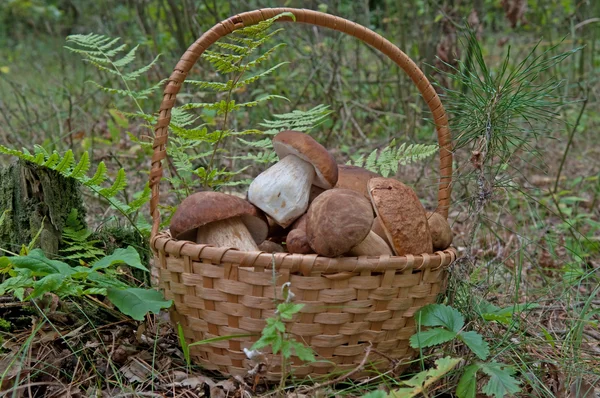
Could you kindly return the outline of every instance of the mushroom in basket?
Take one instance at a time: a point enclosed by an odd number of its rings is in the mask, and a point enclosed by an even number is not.
[[[336,188],[327,191],[318,196],[312,203],[308,211],[307,229],[306,233],[310,245],[316,253],[329,257],[334,257],[344,254],[355,256],[375,256],[392,254],[388,245],[377,235],[370,230],[374,219],[372,206],[363,195],[355,191],[347,189]]]
[[[256,177],[249,187],[248,192],[248,200],[274,219],[277,223],[285,228],[292,224],[295,220],[305,213],[308,206],[310,192],[312,184],[325,189],[330,189],[336,184],[338,177],[338,169],[334,158],[327,150],[311,137],[305,133],[294,131],[284,131],[277,134],[273,140],[273,148],[281,160]]]
[[[227,247],[236,248],[243,251],[259,251],[257,245],[264,241],[268,233],[268,225],[265,217],[260,210],[242,198],[222,193],[209,191],[203,191],[194,194],[184,199],[171,219],[170,230],[172,237],[179,240],[187,240],[219,247]]]
[[[379,221],[395,253],[401,256],[409,254],[416,255],[426,253],[433,253],[433,245],[425,210],[414,191],[409,187],[399,181],[389,178],[372,178],[368,183],[371,200]]]

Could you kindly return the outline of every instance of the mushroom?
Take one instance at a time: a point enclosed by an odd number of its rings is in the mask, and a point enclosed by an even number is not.
[[[447,220],[440,214],[436,212],[427,212],[426,214],[428,222],[434,250],[443,250],[447,248],[451,245],[453,238],[453,233],[449,224]]]
[[[414,191],[409,187],[399,181],[389,178],[374,178],[369,181],[369,194],[377,215],[394,252],[398,255],[433,253],[433,247],[425,210]]]
[[[277,134],[273,140],[273,146],[280,159],[280,161],[256,177],[249,187],[248,194],[248,200],[274,219],[278,224],[285,228],[304,213],[308,207],[310,191],[313,184],[321,188],[328,189],[333,188],[338,178],[338,169],[334,158],[329,152],[309,135],[295,131],[284,131]]]
[[[351,249],[347,254],[351,256],[371,256],[390,255],[394,255],[391,249],[384,239],[379,236],[371,230],[363,241]]]
[[[380,177],[380,175],[364,168],[352,165],[338,165],[338,180],[334,188],[338,188],[351,189],[364,195],[367,200],[370,200],[368,189],[368,182],[371,178]]]
[[[380,222],[379,217],[376,216],[373,222],[371,229],[371,231],[378,235],[380,237],[391,247],[391,245],[388,240],[387,236],[383,227]]]
[[[305,254],[310,254],[314,253],[308,242],[308,238],[306,232],[307,216],[307,212],[293,223],[291,229],[286,238],[286,245],[288,253]]]
[[[370,240],[376,239],[376,234],[369,234],[374,217],[371,204],[358,192],[347,189],[336,188],[324,192],[315,199],[308,210],[307,230],[306,232],[310,246],[318,254],[329,257],[335,257],[351,251],[358,246],[363,246],[359,249],[360,255],[378,255],[390,253],[389,248],[383,248],[375,242],[371,244]]]
[[[285,252],[285,250],[282,245],[279,244],[270,240],[266,240],[264,241],[258,245],[258,249],[261,251],[268,253],[278,253]]]
[[[363,194],[370,201],[367,184],[370,179],[376,177],[381,177],[380,175],[358,166],[342,164],[338,164],[338,179],[334,188],[341,188],[353,190]],[[325,191],[324,189],[312,185],[310,194],[309,201],[310,204],[319,195]]]
[[[266,239],[268,231],[268,225],[263,213],[254,206],[245,200],[239,197],[222,193],[209,191],[203,191],[194,194],[184,199],[171,219],[170,230],[172,236],[176,239],[194,241],[198,243],[208,244],[219,247],[231,247],[243,251],[259,251],[257,245]]]

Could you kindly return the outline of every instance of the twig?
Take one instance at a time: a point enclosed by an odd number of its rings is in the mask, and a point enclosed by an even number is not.
[[[557,191],[561,173],[568,153],[570,148],[576,131],[588,102],[589,97],[586,92],[586,96],[583,102],[583,104],[579,114],[571,132],[564,152],[560,163],[555,182],[554,187],[553,193],[555,194]]]
[[[372,343],[365,350],[365,354],[363,358],[359,364],[351,371],[334,379],[322,383],[318,383],[310,387],[303,389],[301,387],[297,393],[307,394],[318,389],[338,383],[349,378],[363,369],[367,360],[369,356],[372,351]]]

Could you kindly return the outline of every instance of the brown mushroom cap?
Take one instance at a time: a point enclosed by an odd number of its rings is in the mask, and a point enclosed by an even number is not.
[[[398,255],[433,253],[433,247],[425,210],[414,191],[403,183],[391,178],[374,178],[369,181],[369,193],[374,207],[380,222],[384,229],[394,251]]]
[[[333,188],[337,181],[338,177],[338,170],[336,161],[330,153],[321,145],[309,135],[301,132],[288,130],[278,133],[273,139],[273,147],[280,159],[290,155],[294,155],[313,165],[315,170],[315,179],[312,184],[327,189]]]
[[[381,177],[380,175],[361,167],[350,165],[338,165],[338,180],[334,188],[342,188],[356,191],[364,195],[369,201],[370,199],[368,188],[368,181],[372,178]]]
[[[289,253],[305,254],[309,254],[314,253],[314,250],[309,246],[306,230],[307,221],[308,217],[308,213],[305,213],[293,223],[289,232],[286,238],[286,246]]]
[[[297,254],[309,254],[314,253],[314,251],[309,244],[307,235],[305,230],[299,229],[294,229],[289,232],[286,238],[286,245],[288,253]]]
[[[171,220],[170,229],[171,234],[175,239],[186,240],[194,240],[196,229],[213,222],[224,220],[239,216],[257,244],[265,240],[268,233],[268,226],[267,221],[263,213],[257,208],[245,200],[239,197],[218,192],[206,191],[202,191],[194,194],[184,199],[178,207]]]
[[[447,220],[440,214],[436,212],[427,212],[426,214],[432,238],[433,246],[434,250],[443,250],[447,248],[451,245],[453,238],[453,233],[449,224]]]
[[[335,257],[347,252],[365,239],[370,230],[374,218],[371,204],[358,192],[346,189],[335,188],[327,191],[318,196],[309,207],[307,225],[307,236],[310,245],[316,253],[329,257]]]

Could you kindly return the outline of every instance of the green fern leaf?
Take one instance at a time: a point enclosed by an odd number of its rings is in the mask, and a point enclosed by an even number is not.
[[[87,173],[90,167],[90,164],[88,152],[83,152],[83,153],[79,161],[68,176],[77,180],[81,180]]]
[[[102,160],[98,165],[97,169],[94,175],[91,179],[85,181],[84,184],[87,186],[99,186],[106,178],[106,173],[107,169],[105,164]]]
[[[151,191],[150,187],[148,183],[145,184],[144,190],[140,193],[138,197],[129,203],[127,212],[130,213],[134,212],[138,210],[145,204],[150,200],[151,195]]]
[[[106,198],[111,198],[121,191],[124,190],[127,184],[125,172],[123,168],[118,170],[114,183],[110,188],[105,188],[100,191],[100,195]]]
[[[261,78],[266,76],[270,74],[277,69],[283,65],[290,63],[288,62],[282,62],[270,68],[263,72],[244,79],[237,83],[235,87],[236,88],[242,87],[246,85],[250,84]]]
[[[47,159],[47,160],[41,165],[50,169],[54,169],[56,166],[60,161],[60,156],[57,152],[53,152]]]
[[[65,176],[67,176],[70,174],[68,172],[74,161],[74,156],[73,151],[69,149],[63,156],[62,159],[57,165],[54,169],[58,172]]]

